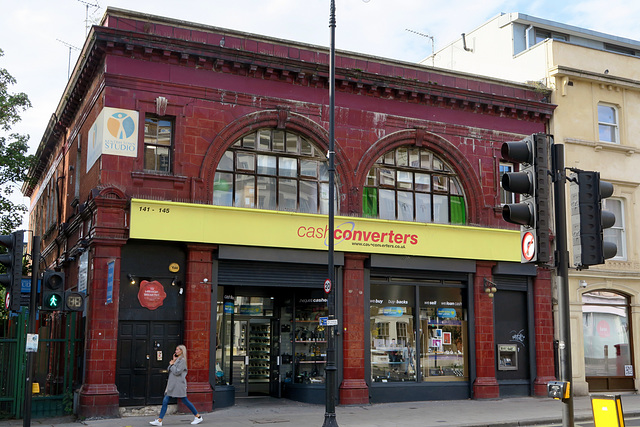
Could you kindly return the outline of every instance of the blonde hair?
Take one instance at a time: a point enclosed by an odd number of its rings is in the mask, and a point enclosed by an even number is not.
[[[185,345],[182,344],[177,346],[181,351],[181,357],[183,357],[186,363],[187,359],[187,350]]]

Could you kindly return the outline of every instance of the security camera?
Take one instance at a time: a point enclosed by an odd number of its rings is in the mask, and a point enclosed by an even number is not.
[[[588,284],[587,283],[585,280],[580,280],[579,282],[579,286],[582,288],[586,288]]]

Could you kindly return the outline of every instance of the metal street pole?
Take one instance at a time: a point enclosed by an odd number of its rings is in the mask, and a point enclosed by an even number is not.
[[[335,301],[334,241],[334,205],[335,197],[334,190],[335,160],[335,138],[334,134],[335,104],[335,1],[331,0],[329,25],[330,29],[330,47],[329,80],[329,147],[327,156],[329,163],[328,171],[329,175],[328,225],[328,275],[331,286],[327,298],[328,319],[334,319],[336,310]],[[335,326],[328,325],[326,368],[325,366],[326,378],[325,388],[326,392],[326,407],[323,427],[338,427],[335,411],[336,385],[336,373]]]
[[[560,144],[553,144],[552,163],[555,195],[554,199],[555,203],[557,267],[558,311],[559,337],[560,363],[560,371],[561,381],[569,383],[569,397],[563,400],[563,410],[562,415],[563,427],[574,427],[574,416],[571,349],[570,310],[568,286],[568,266],[569,260],[567,244],[566,201],[565,187],[566,177],[564,162],[564,146]]]
[[[32,270],[29,308],[28,333],[32,334],[36,333],[36,325],[37,293],[39,270],[41,236],[33,236],[32,241]],[[27,352],[27,363],[26,380],[23,421],[23,427],[31,426],[31,413],[33,386],[34,364],[35,352]]]

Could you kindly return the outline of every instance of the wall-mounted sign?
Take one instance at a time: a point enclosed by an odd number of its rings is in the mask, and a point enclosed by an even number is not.
[[[102,154],[106,154],[129,157],[137,157],[138,131],[139,116],[138,111],[115,108],[105,107],[100,113],[89,130],[87,154],[87,165],[86,170],[88,172],[96,161]]]
[[[173,273],[177,273],[180,269],[180,268],[179,264],[174,262],[169,265],[169,271]]]
[[[163,286],[159,281],[150,281],[143,280],[140,284],[140,288],[138,294],[138,299],[141,305],[151,310],[154,310],[163,305],[164,300],[167,296]]]

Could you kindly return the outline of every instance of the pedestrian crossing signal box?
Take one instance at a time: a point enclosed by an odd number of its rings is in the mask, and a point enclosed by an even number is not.
[[[548,397],[552,397],[552,398],[560,400],[567,399],[570,397],[570,382],[556,381],[552,381],[547,383],[548,393]]]

